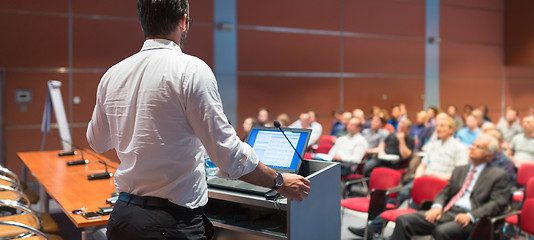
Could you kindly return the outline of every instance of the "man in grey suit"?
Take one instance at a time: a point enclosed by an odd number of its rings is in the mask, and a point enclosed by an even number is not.
[[[510,191],[509,177],[504,170],[487,164],[498,150],[498,143],[496,139],[488,135],[480,134],[469,150],[469,156],[471,163],[467,165],[456,167],[453,171],[450,182],[435,198],[431,209],[425,212],[421,211],[416,213],[399,216],[396,220],[396,225],[392,237],[396,240],[409,239],[415,235],[425,235],[432,234],[435,240],[448,239],[467,239],[474,226],[475,222],[482,217],[498,215],[504,211],[511,198]]]

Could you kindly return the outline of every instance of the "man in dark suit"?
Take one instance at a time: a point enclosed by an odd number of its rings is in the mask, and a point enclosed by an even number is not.
[[[436,240],[445,239],[467,239],[474,226],[475,222],[482,217],[498,215],[504,211],[511,197],[508,173],[501,169],[487,164],[498,150],[498,143],[496,139],[487,135],[481,134],[470,148],[469,152],[470,164],[458,167],[454,169],[449,183],[435,198],[431,209],[425,212],[421,211],[416,213],[399,216],[396,221],[396,225],[392,237],[396,240],[409,239],[415,235],[425,235],[432,234]]]

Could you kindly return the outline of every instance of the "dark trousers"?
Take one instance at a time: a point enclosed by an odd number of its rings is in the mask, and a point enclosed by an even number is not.
[[[363,172],[365,177],[370,177],[372,170],[377,167],[383,167],[395,169],[399,169],[402,168],[402,164],[407,160],[397,161],[399,162],[393,162],[385,160],[377,159],[370,159],[365,162],[363,169]]]
[[[192,210],[179,206],[175,205],[163,207],[154,207],[118,200],[115,205],[108,222],[106,235],[109,240],[127,239],[132,240],[165,239],[172,239],[203,240],[208,239],[206,235],[206,231],[212,231],[213,227],[209,221],[204,215],[201,209]],[[209,227],[206,230],[205,226]]]
[[[428,222],[425,218],[425,211],[420,211],[415,213],[398,216],[396,220],[396,225],[391,239],[400,240],[409,240],[412,236],[421,235],[433,235],[434,239],[438,240],[442,240],[446,239],[455,240],[467,239],[475,224],[471,223],[467,227],[463,227],[458,223],[454,222],[455,216],[459,213],[465,213],[465,211],[455,207],[453,208],[441,216],[440,220],[433,223]]]

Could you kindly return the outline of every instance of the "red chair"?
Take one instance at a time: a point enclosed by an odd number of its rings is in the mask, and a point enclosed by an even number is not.
[[[343,199],[341,202],[343,209],[347,208],[355,211],[368,213],[366,228],[364,236],[367,236],[367,229],[368,223],[386,209],[392,209],[397,206],[393,204],[387,203],[387,198],[396,198],[396,193],[390,194],[393,191],[400,189],[401,174],[397,171],[392,169],[377,167],[372,172],[369,181],[369,189],[370,189],[368,197],[359,197]],[[350,182],[349,180],[345,186],[344,195],[348,186],[352,184],[368,180],[365,178],[361,178]]]
[[[527,183],[527,187],[525,191],[524,199],[522,200],[521,201],[534,198],[534,178],[530,178]],[[505,222],[512,225],[518,225],[519,220],[517,214],[514,215],[506,217]],[[521,210],[518,212],[521,213]]]
[[[520,226],[521,230],[527,234],[526,239],[530,239],[530,234],[534,235],[534,198],[530,198],[526,200],[525,201],[523,205],[522,210],[520,214]]]
[[[503,224],[502,220],[508,224],[515,225],[519,225],[520,228],[524,230],[523,227],[523,218],[518,216],[526,213],[522,212],[525,210],[525,202],[534,200],[534,178],[528,179],[527,186],[525,192],[525,197],[523,205],[521,210],[515,211],[499,216],[491,218],[489,223],[490,227],[489,232],[492,233],[489,238],[492,240],[496,238],[498,239],[500,234],[499,229],[501,229]],[[534,219],[531,218],[528,222],[533,223]],[[516,240],[518,237],[519,230],[516,233]],[[531,235],[534,232],[530,232]],[[531,239],[527,237],[526,239]],[[529,213],[532,215],[533,213]]]
[[[326,135],[322,135],[319,140],[318,145],[314,152],[317,153],[321,153],[328,154],[330,150],[333,146],[334,142],[336,138],[335,136]]]
[[[422,206],[424,202],[432,202],[435,196],[446,186],[448,182],[444,180],[438,178],[427,176],[422,176],[415,179],[413,185],[411,193],[411,197],[412,201],[420,206]],[[384,220],[381,233],[383,234],[384,229],[389,221],[395,222],[397,217],[405,214],[417,212],[418,211],[412,208],[405,209],[397,209],[387,210],[381,213],[380,215]]]
[[[309,160],[313,160],[313,157],[311,153],[307,152],[306,151],[303,157],[303,159]]]
[[[530,178],[534,177],[534,163],[522,163],[518,170],[516,182],[519,187],[524,187],[528,184],[527,183]],[[524,198],[523,194],[524,195],[523,191],[514,194],[512,199],[516,202],[521,202]]]

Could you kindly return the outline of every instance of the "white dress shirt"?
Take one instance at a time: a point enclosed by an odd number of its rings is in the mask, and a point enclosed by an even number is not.
[[[425,151],[425,156],[421,161],[427,165],[425,170],[424,175],[437,175],[443,178],[450,178],[451,174],[455,167],[467,164],[468,162],[468,152],[466,147],[451,136],[445,141],[439,140],[428,143],[427,147]]]
[[[212,161],[219,167],[218,176],[233,179],[238,178],[254,170],[258,163],[257,157],[250,146],[240,140],[224,114],[216,80],[209,66],[199,59],[183,53],[178,45],[172,41],[161,39],[151,39],[145,41],[141,51],[113,66],[106,72],[99,83],[95,108],[87,130],[87,139],[91,147],[99,153],[114,148],[121,162],[115,174],[115,184],[117,191],[139,195],[165,198],[178,205],[190,208],[204,206],[208,201],[204,165],[207,151]]]
[[[365,154],[368,147],[368,144],[365,138],[359,133],[352,136],[346,135],[337,139],[334,145],[330,150],[328,154],[332,158],[336,156],[336,155],[340,155],[343,162],[360,163],[362,159]]]
[[[311,133],[309,141],[308,146],[315,144],[321,136],[322,134],[323,129],[321,124],[315,121],[310,124],[310,128],[308,129],[312,129],[312,133]],[[287,127],[291,128],[302,128],[302,125],[300,120],[299,120],[296,121]]]

